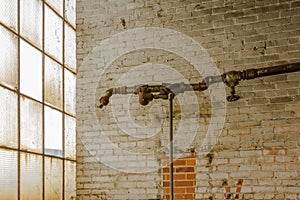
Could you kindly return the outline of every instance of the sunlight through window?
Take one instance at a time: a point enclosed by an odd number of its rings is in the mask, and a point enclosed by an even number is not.
[[[76,187],[76,120],[75,116],[76,72],[76,39],[75,12],[76,0],[29,0],[25,1],[9,0],[0,0],[0,115],[0,199],[18,199],[29,200],[33,199],[54,200],[60,199],[67,200],[75,199]]]

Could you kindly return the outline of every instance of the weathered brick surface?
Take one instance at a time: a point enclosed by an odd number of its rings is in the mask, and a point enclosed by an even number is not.
[[[193,154],[183,156],[175,161],[174,161],[173,165],[174,171],[173,176],[174,176],[173,180],[174,190],[174,199],[195,199],[196,174],[196,157],[195,153],[191,153]],[[170,172],[169,157],[164,159],[162,179],[163,183],[163,198],[161,199],[170,199]]]
[[[229,71],[263,67],[300,61],[300,2],[296,0],[211,0],[207,1],[183,0],[77,0],[77,57],[78,63],[77,100],[77,198],[81,200],[90,199],[163,199],[162,159],[168,154],[168,136],[169,130],[168,119],[168,100],[155,100],[145,107],[138,104],[138,97],[134,95],[117,95],[112,97],[110,105],[101,110],[97,108],[99,98],[107,88],[116,86],[142,84],[158,84],[164,82],[179,82],[184,81],[193,83],[201,81],[205,74],[214,73],[211,61],[215,64],[221,73]],[[190,148],[196,148],[196,180],[195,199],[225,199],[225,190],[222,184],[224,179],[228,180],[228,184],[233,197],[239,179],[243,180],[240,199],[300,199],[300,72],[273,76],[241,82],[236,89],[241,98],[239,101],[226,103],[226,117],[218,116],[223,106],[211,98],[212,90],[196,93],[179,94],[174,101],[175,153],[177,157]],[[173,34],[164,35],[164,31],[148,31],[143,34],[125,34],[142,27],[153,27],[174,30]],[[226,120],[220,135],[216,140],[217,135],[207,138],[206,134],[210,126],[217,127],[222,120]],[[208,155],[204,154],[202,142],[216,142]],[[198,65],[203,66],[201,72],[194,68]],[[198,43],[204,48],[196,48],[194,41]],[[186,43],[185,36],[194,39]],[[183,34],[179,40],[177,33]],[[227,95],[230,89],[226,88]]]

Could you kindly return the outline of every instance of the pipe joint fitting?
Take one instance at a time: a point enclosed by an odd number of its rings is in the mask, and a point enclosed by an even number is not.
[[[113,90],[112,88],[107,90],[106,90],[105,94],[99,99],[100,103],[99,108],[103,108],[101,107],[108,105],[109,101],[109,99],[112,95],[113,94]]]
[[[139,102],[140,104],[145,106],[146,105],[151,101],[153,100],[153,95],[151,94],[151,90],[149,90],[147,86],[143,86],[139,88],[139,94],[138,92],[139,98]]]

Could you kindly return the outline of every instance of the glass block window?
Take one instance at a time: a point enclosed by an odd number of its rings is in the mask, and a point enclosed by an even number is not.
[[[0,134],[0,199],[30,200],[34,199],[41,200],[68,200],[75,199],[76,183],[76,125],[75,106],[76,67],[76,37],[75,14],[76,0],[0,0]]]
[[[18,152],[16,151],[12,151],[8,150],[0,149],[0,161],[1,159],[0,165],[1,169],[0,172],[1,180],[0,178],[0,183],[1,199],[10,199],[14,200],[18,199]]]

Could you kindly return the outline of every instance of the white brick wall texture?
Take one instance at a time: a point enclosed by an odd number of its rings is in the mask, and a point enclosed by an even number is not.
[[[229,71],[272,66],[282,64],[300,62],[300,0],[204,0],[146,0],[77,0],[77,58],[78,68],[77,93],[77,200],[92,199],[159,199],[163,198],[162,179],[162,158],[169,155],[169,106],[167,100],[155,99],[146,106],[139,105],[137,94],[113,95],[108,106],[99,110],[99,99],[106,90],[113,87],[182,82],[189,83],[197,83],[207,76],[221,74]],[[197,168],[195,199],[225,199],[224,179],[228,180],[230,191],[234,197],[238,180],[243,179],[240,199],[300,199],[300,72],[241,81],[235,89],[241,100],[234,102],[226,102],[225,98],[230,93],[228,88],[222,84],[212,85],[204,92],[186,92],[175,97],[173,110],[175,159],[193,148],[197,154]],[[212,159],[207,158],[208,152]]]

